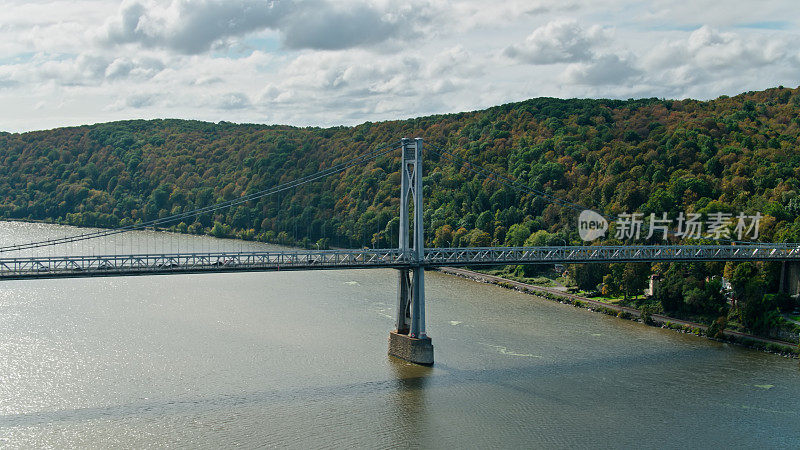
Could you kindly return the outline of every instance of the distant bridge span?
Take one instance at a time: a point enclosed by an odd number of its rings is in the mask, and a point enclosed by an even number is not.
[[[800,244],[752,244],[748,245],[659,245],[637,246],[553,246],[531,247],[445,248],[426,248],[422,261],[417,261],[410,253],[394,249],[269,251],[265,252],[229,252],[78,256],[0,258],[0,280],[97,277],[211,273],[384,268],[408,269],[450,266],[493,266],[500,265],[640,262],[743,261],[800,261]]]

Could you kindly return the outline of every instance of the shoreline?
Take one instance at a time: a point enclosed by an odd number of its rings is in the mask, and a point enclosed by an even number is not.
[[[641,320],[641,311],[631,307],[609,304],[578,295],[560,291],[556,289],[519,282],[493,275],[484,274],[466,269],[449,267],[442,267],[437,270],[443,273],[464,278],[478,282],[492,284],[509,289],[513,289],[531,295],[545,299],[564,303],[628,320],[699,336],[719,342],[724,342],[773,353],[787,357],[798,358],[800,354],[800,348],[799,344],[749,334],[731,330],[724,330],[725,339],[717,339],[706,336],[707,325],[671,317],[660,314],[651,314],[649,324]]]

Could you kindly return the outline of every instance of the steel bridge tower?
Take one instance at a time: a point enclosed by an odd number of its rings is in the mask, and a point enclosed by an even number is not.
[[[425,324],[425,303],[424,268],[422,264],[424,257],[423,202],[422,177],[422,161],[423,139],[401,139],[401,181],[399,237],[399,250],[411,263],[411,268],[399,268],[398,295],[396,317],[396,330],[390,333],[389,342],[389,354],[414,363],[429,365],[433,363],[433,345],[426,333]],[[413,224],[410,223],[412,214],[411,207],[413,203]]]

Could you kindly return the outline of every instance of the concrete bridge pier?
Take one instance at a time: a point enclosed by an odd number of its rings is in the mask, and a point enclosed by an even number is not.
[[[424,259],[424,243],[422,189],[422,139],[402,139],[399,241],[399,248],[412,261],[412,268],[399,269],[398,294],[396,317],[396,329],[389,334],[389,355],[417,364],[428,365],[433,364],[433,345],[425,330],[425,306],[424,267],[420,264]],[[413,203],[413,246],[409,242],[411,231],[409,224],[411,200]]]
[[[397,322],[397,328],[389,334],[389,355],[417,364],[428,365],[433,364],[433,349],[432,340],[426,335],[424,325],[424,271],[422,267],[413,269],[399,269],[399,280]]]

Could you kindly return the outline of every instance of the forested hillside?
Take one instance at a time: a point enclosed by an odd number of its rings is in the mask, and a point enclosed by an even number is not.
[[[0,218],[54,221],[77,225],[111,227],[152,220],[233,199],[317,172],[403,137],[416,137],[525,185],[529,191],[514,189],[471,172],[468,166],[427,153],[425,163],[425,215],[428,245],[453,246],[578,244],[577,212],[531,192],[540,192],[612,215],[628,212],[659,213],[699,212],[762,213],[759,241],[800,242],[800,90],[782,87],[704,102],[692,100],[567,100],[540,98],[472,112],[326,129],[170,120],[135,120],[0,136]],[[387,247],[396,245],[399,184],[398,157],[396,152],[319,181],[211,214],[201,214],[174,225],[176,230],[307,246]],[[721,267],[681,268],[661,268],[678,291],[661,292],[663,309],[715,312],[721,304],[697,304],[709,288],[701,275],[723,272]],[[619,292],[638,287],[648,271],[611,266],[588,271],[575,267],[573,277],[588,290],[603,280],[605,288]],[[775,265],[729,267],[729,278],[741,280],[740,293],[750,288],[753,298],[778,287]],[[746,285],[757,278],[759,286]]]
[[[315,172],[403,136],[419,137],[535,189],[613,215],[621,212],[758,211],[768,215],[761,229],[762,240],[800,240],[797,218],[800,200],[796,200],[800,175],[800,91],[780,88],[706,102],[647,99],[625,101],[536,99],[473,112],[327,129],[168,120],[129,121],[19,134],[0,134],[0,218],[45,220],[108,227],[165,216],[228,200]],[[215,221],[233,227],[225,232],[275,240],[281,232],[283,241],[326,238],[343,246],[389,246],[397,239],[386,226],[397,213],[398,171],[396,155],[389,156],[291,192],[242,205],[215,215],[202,215],[181,225],[196,231],[213,228]],[[426,157],[426,217],[431,244],[438,234],[441,244],[470,245],[501,243],[522,244],[533,232],[544,230],[566,240],[576,240],[575,212],[536,196],[512,190],[431,154]]]
[[[647,99],[631,101],[535,99],[481,111],[327,129],[168,120],[128,121],[18,134],[0,134],[0,218],[46,220],[107,227],[162,217],[246,195],[314,172],[402,137],[419,137],[532,188],[609,214],[693,211],[763,212],[761,239],[800,241],[798,182],[800,175],[800,91],[779,88],[706,102]],[[341,246],[390,246],[397,240],[390,224],[396,215],[399,179],[396,153],[309,185],[212,215],[201,215],[180,225],[196,232],[211,230],[216,222],[232,227],[217,232],[285,242],[326,238]],[[539,238],[577,240],[575,212],[536,196],[489,181],[463,167],[429,154],[426,158],[426,215],[429,242],[444,245],[521,244],[539,230]]]

